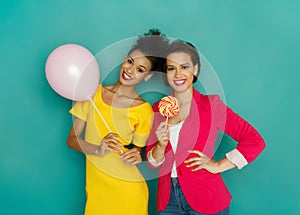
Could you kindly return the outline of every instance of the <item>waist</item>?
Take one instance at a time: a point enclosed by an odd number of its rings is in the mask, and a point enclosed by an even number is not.
[[[171,177],[171,181],[173,185],[175,185],[179,184],[179,181],[177,177]]]

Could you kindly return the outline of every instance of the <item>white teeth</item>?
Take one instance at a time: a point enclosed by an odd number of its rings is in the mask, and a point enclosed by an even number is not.
[[[178,80],[173,82],[176,82],[174,83],[179,85],[184,83],[186,81],[184,80]]]
[[[129,79],[133,79],[125,72],[123,73],[125,78],[129,80]]]

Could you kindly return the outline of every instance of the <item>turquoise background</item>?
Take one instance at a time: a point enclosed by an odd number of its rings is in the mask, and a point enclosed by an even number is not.
[[[1,79],[0,172],[0,214],[39,214],[78,215],[83,214],[85,201],[84,155],[67,148],[65,142],[72,120],[68,112],[73,102],[59,96],[51,89],[46,80],[44,67],[48,56],[54,48],[66,43],[80,44],[95,53],[118,41],[141,34],[153,27],[159,28],[170,37],[180,38],[194,43],[214,68],[221,81],[228,105],[255,126],[266,140],[267,148],[255,162],[241,170],[233,170],[223,173],[224,179],[233,196],[231,207],[231,215],[245,215],[280,214],[295,215],[300,214],[299,190],[299,171],[298,158],[300,147],[299,137],[300,125],[299,79],[300,31],[299,20],[300,2],[295,0],[245,1],[232,0],[226,1],[179,0],[149,1],[128,0],[124,1],[66,0],[39,1],[35,0],[0,0],[0,47]],[[149,214],[155,214],[155,198],[156,180],[148,181],[150,193]],[[224,153],[234,147],[235,142],[225,135],[216,157],[222,157]]]

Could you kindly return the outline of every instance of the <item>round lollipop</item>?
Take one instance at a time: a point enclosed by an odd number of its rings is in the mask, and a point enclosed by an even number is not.
[[[179,104],[178,100],[174,97],[170,96],[166,96],[161,99],[158,106],[160,114],[167,118],[167,120],[172,117],[179,113]]]

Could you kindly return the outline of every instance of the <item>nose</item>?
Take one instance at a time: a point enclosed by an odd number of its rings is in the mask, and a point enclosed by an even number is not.
[[[127,72],[131,74],[133,73],[134,67],[135,66],[131,65],[127,67]]]
[[[180,77],[181,73],[180,68],[176,68],[175,74],[173,75],[177,78],[178,77]]]

